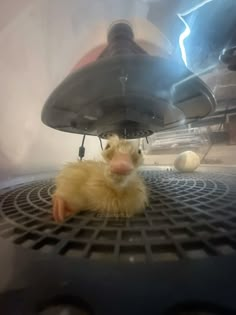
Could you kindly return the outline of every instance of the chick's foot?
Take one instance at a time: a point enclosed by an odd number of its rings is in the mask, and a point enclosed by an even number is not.
[[[52,200],[53,202],[53,217],[55,221],[59,223],[64,221],[66,218],[72,214],[72,212],[67,206],[65,201],[60,197],[55,195]]]

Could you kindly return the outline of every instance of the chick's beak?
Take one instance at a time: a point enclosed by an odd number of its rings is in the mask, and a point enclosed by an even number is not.
[[[110,162],[110,171],[115,174],[120,175],[127,175],[133,171],[134,167],[133,163],[129,154],[117,152],[118,153],[115,153]]]

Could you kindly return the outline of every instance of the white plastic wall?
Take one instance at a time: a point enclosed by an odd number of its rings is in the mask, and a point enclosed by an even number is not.
[[[145,14],[145,3],[133,1],[79,1],[73,0],[67,1],[59,0],[35,1],[31,2],[15,0],[1,4],[0,15],[5,16],[0,25],[0,154],[0,180],[14,176],[32,173],[39,173],[59,168],[64,162],[76,159],[82,136],[60,132],[49,128],[43,125],[40,120],[41,110],[45,100],[53,89],[70,71],[84,53],[98,44],[105,41],[105,29],[113,19],[128,18],[132,12],[135,16]],[[86,158],[98,158],[100,146],[97,138],[90,137],[86,138]]]

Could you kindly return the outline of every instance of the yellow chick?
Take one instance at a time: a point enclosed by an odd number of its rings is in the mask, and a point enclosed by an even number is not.
[[[56,222],[61,222],[69,215],[73,213],[86,210],[95,211],[100,214],[105,216],[122,217],[129,217],[143,211],[148,202],[147,191],[145,186],[141,178],[137,173],[137,167],[141,165],[143,161],[142,154],[137,145],[126,140],[121,139],[117,136],[112,136],[108,141],[106,146],[102,153],[105,162],[87,161],[70,163],[66,165],[56,179],[56,189],[53,195],[53,216]]]

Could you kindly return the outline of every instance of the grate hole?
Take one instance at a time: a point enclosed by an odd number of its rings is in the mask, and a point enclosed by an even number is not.
[[[24,247],[27,248],[31,248],[40,237],[40,235],[33,233],[27,233],[20,237],[16,239],[15,239],[14,243],[19,244]]]
[[[47,221],[51,219],[52,217],[52,215],[48,213],[39,213],[38,215],[37,213],[37,218],[43,219],[43,220]]]
[[[182,214],[180,211],[174,210],[169,210],[168,213],[168,215],[171,215],[173,217],[178,216]]]
[[[25,212],[29,213],[31,211],[35,211],[36,214],[37,210],[32,209],[32,206],[30,205],[25,205],[21,207],[23,208]]]
[[[160,230],[146,230],[146,234],[148,238],[157,240],[158,241],[166,240],[167,238],[167,236],[165,232]]]
[[[236,247],[236,243],[224,237],[220,237],[222,238],[219,238],[212,240],[212,243],[214,246],[221,254],[226,255],[232,254],[235,253]]]
[[[30,220],[29,219],[28,217],[23,217],[21,216],[18,220],[18,218],[14,220],[19,224],[24,223]]]
[[[107,223],[107,227],[114,227],[119,228],[126,227],[126,220],[118,219],[116,220],[108,220]]]
[[[201,214],[197,213],[196,212],[194,219],[198,221],[205,221],[210,219],[211,217],[208,215],[200,213]]]
[[[104,245],[95,245],[93,246],[92,246],[89,252],[89,258],[96,260],[100,260],[102,259],[109,260],[114,259],[114,246]]]
[[[13,220],[15,220],[17,218],[21,217],[21,214],[19,213],[13,213],[15,214],[10,214],[8,217]]]
[[[59,241],[60,240],[50,237],[46,237],[35,245],[32,247],[35,249],[37,249],[44,253],[48,253],[52,252],[54,248]]]
[[[10,210],[6,210],[5,213],[6,214],[9,216],[9,215],[17,213],[15,212],[17,211],[13,208],[14,209],[11,208]]]
[[[150,226],[149,225],[148,221],[144,220],[134,220],[130,221],[130,226],[133,227],[141,227],[139,228],[144,227]]]
[[[203,236],[208,236],[214,234],[215,234],[215,230],[208,226],[204,225],[197,225],[192,227],[193,231],[197,233],[198,235]]]
[[[195,259],[199,259],[209,257],[212,253],[209,249],[204,243],[200,242],[195,242],[197,243],[191,243],[183,245],[182,245],[186,252],[187,257],[190,258]]]
[[[182,204],[173,202],[172,204],[171,202],[171,206],[174,208],[179,209],[177,208],[182,208]],[[178,194],[177,193],[177,195],[178,195]]]
[[[215,215],[214,216],[218,215],[216,216],[222,217],[223,217],[223,218],[227,216],[229,214],[225,211],[219,210],[214,210],[216,211],[212,211],[211,214]]]
[[[191,232],[186,228],[177,228],[173,229],[170,229],[170,233],[172,234],[175,239],[188,239],[192,237],[193,236]]]
[[[201,204],[200,208],[203,210],[207,210],[211,209],[211,207],[203,204],[202,206]]]
[[[148,212],[149,217],[157,219],[161,219],[165,216],[163,214],[157,211],[153,212],[155,211],[151,212]]]
[[[36,205],[40,207],[43,207],[45,205],[44,202],[40,201],[38,201],[34,203]]]
[[[108,231],[101,231],[98,235],[97,239],[101,241],[111,241],[115,240],[117,236],[117,232],[115,230],[112,230]]]
[[[183,214],[186,215],[186,214],[189,215],[193,215],[198,214],[198,211],[194,209],[188,208],[184,208],[183,210]]]
[[[227,207],[223,210],[227,211],[230,211],[234,213],[236,212],[236,203],[234,207],[232,206],[233,207],[229,206],[231,207]],[[227,202],[227,200],[224,201]]]
[[[88,222],[87,225],[87,226],[96,227],[101,227],[99,226],[103,225],[103,221],[101,220],[92,220]]]
[[[204,203],[208,202],[209,200],[206,198],[200,197],[202,198],[198,198],[198,201],[200,201]]]
[[[56,229],[56,225],[50,224],[45,224],[43,225],[42,225],[38,227],[37,228],[38,231],[45,233],[50,234],[55,227]]]
[[[146,261],[146,255],[145,248],[144,246],[140,246],[136,245],[138,246],[121,246],[120,251],[120,261],[128,262],[133,263],[138,262],[142,262]]]
[[[77,238],[86,239],[90,239],[94,232],[94,230],[92,229],[82,229],[74,236]]]
[[[122,234],[122,240],[127,241],[133,243],[131,242],[140,241],[142,239],[141,232],[139,231],[132,230],[130,231],[123,231]]]
[[[82,257],[85,246],[85,244],[77,242],[69,242],[60,252],[61,256],[62,255],[73,257]]]
[[[152,253],[152,257],[153,261],[176,261],[180,259],[178,255],[177,251],[174,245],[155,245],[151,246]]]
[[[176,222],[180,224],[187,225],[193,222],[194,222],[194,220],[188,217],[184,216],[183,217],[179,216],[180,217],[175,217],[174,219]]]
[[[37,220],[32,220],[28,222],[23,225],[28,228],[32,228],[40,224],[41,222]]]
[[[92,213],[89,211],[81,211],[76,213],[75,212],[74,217],[79,219],[84,217],[88,217],[92,215],[93,215],[97,214],[95,213],[96,212]]]
[[[152,225],[157,226],[155,227],[160,227],[172,225],[172,224],[171,220],[167,219],[156,219],[152,220]]]
[[[28,213],[26,214],[29,214],[34,215],[38,213],[38,210],[31,210],[26,212]]]
[[[78,217],[74,217],[70,218],[65,221],[66,223],[74,225],[78,225],[82,222],[81,219],[77,218]]]
[[[146,217],[144,213],[139,213],[135,215],[135,218],[140,219],[145,219]]]
[[[226,232],[230,230],[231,229],[233,228],[228,224],[225,222],[218,222],[212,225],[220,232]]]
[[[54,233],[59,236],[61,237],[65,237],[69,235],[71,233],[72,229],[68,227],[63,226],[61,227],[57,229],[56,229]]]

